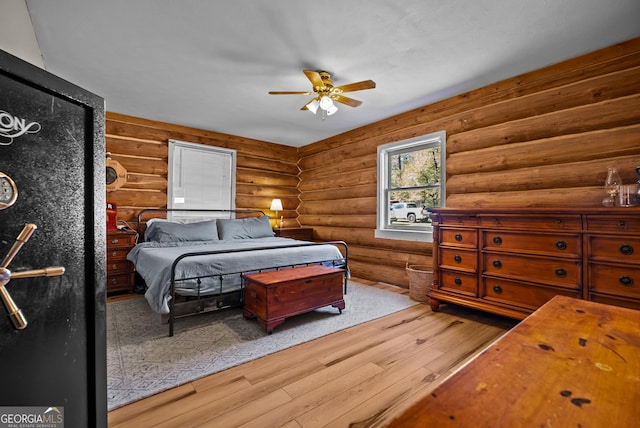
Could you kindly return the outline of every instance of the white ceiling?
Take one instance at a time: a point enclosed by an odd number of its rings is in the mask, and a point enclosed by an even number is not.
[[[640,0],[363,0],[243,0],[223,1],[201,0],[26,0],[46,69],[105,98],[110,111],[298,147],[440,100],[572,57],[640,36]],[[299,109],[312,97],[303,95],[268,95],[268,90],[304,91],[312,88],[302,69],[329,70],[336,86],[372,78],[378,88],[346,94],[364,102],[359,108],[339,105],[340,111],[325,119]]]

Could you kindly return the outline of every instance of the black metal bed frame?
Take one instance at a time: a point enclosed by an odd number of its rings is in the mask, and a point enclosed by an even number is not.
[[[347,293],[348,275],[348,247],[345,241],[324,241],[322,242],[303,242],[282,246],[269,246],[247,249],[192,252],[182,254],[173,261],[171,271],[169,314],[168,320],[170,337],[174,336],[174,324],[177,319],[185,317],[242,305],[244,298],[244,274],[250,272],[257,272],[271,270],[277,270],[315,264],[332,263],[334,267],[344,269],[343,289],[345,294]],[[182,278],[176,278],[176,269],[179,263],[186,258],[193,257],[229,253],[237,253],[284,248],[306,247],[320,245],[337,245],[342,247],[343,259],[339,260],[320,260],[313,262],[282,265],[259,269],[255,269],[237,272],[225,272],[216,274]],[[197,294],[194,299],[197,304],[195,312],[176,316],[176,283],[188,280],[197,280],[198,284]],[[180,212],[239,213],[250,214],[265,213],[260,210],[219,210],[197,209],[173,209],[152,208],[141,210],[137,216],[137,230],[139,237],[144,235],[141,232],[141,221],[143,214],[151,211],[160,212],[167,212],[176,211]],[[199,285],[202,278],[212,278],[219,278],[220,284],[220,291],[216,294],[209,294],[201,296]],[[224,293],[222,291],[222,283],[225,275],[241,275],[240,290]],[[225,304],[224,297],[236,299],[232,304]],[[215,301],[215,308],[205,307],[205,303]],[[188,301],[193,305],[194,300]]]

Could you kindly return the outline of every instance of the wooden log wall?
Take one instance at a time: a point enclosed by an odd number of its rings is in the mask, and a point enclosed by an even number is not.
[[[121,163],[127,171],[127,182],[120,189],[107,193],[107,201],[115,203],[118,209],[118,219],[135,223],[136,215],[143,208],[167,208],[168,141],[172,139],[237,150],[236,189],[236,209],[259,209],[274,218],[274,213],[269,210],[272,197],[282,199],[284,210],[277,214],[285,216],[285,226],[297,226],[297,216],[299,171],[297,165],[297,152],[296,148],[224,134],[154,121],[108,112],[106,116],[106,148],[113,159]]]
[[[625,183],[638,181],[633,169],[640,164],[640,38],[632,40],[509,79],[374,123],[364,127],[300,148],[300,203],[298,220],[303,226],[313,226],[316,240],[345,240],[349,245],[351,270],[354,276],[408,287],[405,264],[431,264],[432,244],[373,238],[376,224],[376,153],[379,145],[443,130],[447,132],[447,207],[581,207],[600,206],[604,195],[603,186],[608,166],[617,166]]]

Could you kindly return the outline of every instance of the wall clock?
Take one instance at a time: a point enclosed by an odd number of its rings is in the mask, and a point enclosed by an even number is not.
[[[127,171],[118,161],[111,159],[110,154],[111,153],[107,153],[106,166],[106,191],[112,191],[117,190],[125,184],[127,180]]]
[[[18,191],[14,181],[7,175],[1,172],[0,173],[0,210],[6,209],[14,204],[16,200],[18,195]]]

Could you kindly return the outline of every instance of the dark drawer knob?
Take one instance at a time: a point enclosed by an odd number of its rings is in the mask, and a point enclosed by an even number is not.
[[[502,238],[499,236],[497,236],[493,238],[493,243],[496,245],[501,245],[502,243]]]
[[[563,250],[567,249],[567,243],[564,241],[558,241],[555,243],[555,247],[559,250]]]
[[[496,285],[494,286],[493,287],[493,291],[497,294],[501,294],[503,290],[502,289],[500,286]]]
[[[502,264],[500,260],[494,260],[492,263],[493,267],[497,269],[500,269],[502,266]]]
[[[624,255],[629,255],[633,254],[634,250],[632,246],[627,244],[623,244],[625,245],[621,245],[619,249],[620,253]]]
[[[626,275],[622,275],[618,280],[621,285],[626,287],[633,286],[634,282],[633,278],[630,277]]]
[[[454,257],[454,261],[458,263],[461,263],[462,261],[462,257],[459,255],[455,255]]]
[[[462,285],[462,281],[461,278],[457,277],[454,280],[455,285],[459,285],[458,286]]]
[[[617,225],[619,229],[626,229],[627,227],[626,221],[622,220],[620,220]]]
[[[454,238],[455,238],[455,240],[459,242],[460,240],[461,242],[463,238],[461,234],[457,233]]]
[[[568,275],[567,274],[566,270],[562,268],[559,268],[555,270],[555,275],[560,278],[564,278]]]

